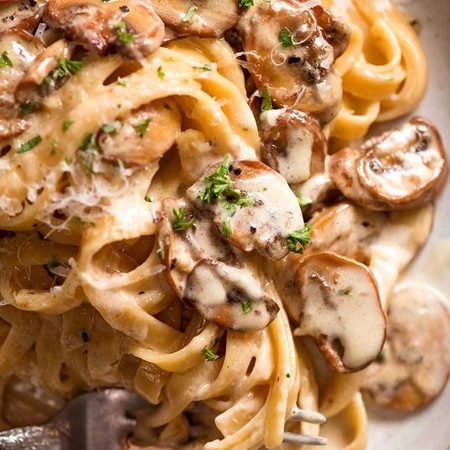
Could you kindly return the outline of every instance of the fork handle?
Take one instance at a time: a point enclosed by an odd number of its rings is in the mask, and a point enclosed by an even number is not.
[[[30,427],[16,428],[2,432],[0,432],[0,449],[5,450],[27,450],[31,449],[42,450],[64,450],[68,449],[66,440],[57,429],[44,426],[28,426]]]

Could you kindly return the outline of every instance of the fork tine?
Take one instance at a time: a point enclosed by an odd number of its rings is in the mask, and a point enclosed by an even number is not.
[[[288,443],[308,445],[326,445],[328,441],[326,438],[320,436],[316,436],[304,435],[296,433],[288,432],[284,432],[283,439],[283,443]]]
[[[315,424],[322,424],[326,422],[326,417],[318,412],[314,411],[303,410],[297,407],[294,407],[291,414],[290,418],[288,420],[292,422],[298,422],[302,421]]]

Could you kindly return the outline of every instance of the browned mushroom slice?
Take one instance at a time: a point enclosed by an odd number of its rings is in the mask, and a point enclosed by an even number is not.
[[[317,121],[306,114],[292,109],[268,110],[261,115],[261,137],[262,143],[261,150],[262,160],[284,177],[289,184],[299,183],[310,178],[312,174],[323,171],[325,158],[327,150],[327,142]]]
[[[166,275],[169,284],[177,295],[181,298],[184,290],[187,276],[193,269],[196,263],[202,259],[207,258],[222,261],[234,261],[234,254],[225,246],[208,218],[201,215],[198,211],[194,211],[190,205],[183,200],[166,199],[162,202],[161,217],[161,222],[159,235],[160,255],[167,267]]]
[[[188,35],[194,35],[204,37],[218,37],[222,36],[224,32],[236,24],[239,18],[239,12],[236,0],[151,0],[152,5],[165,24],[173,28],[181,34]]]
[[[15,31],[21,30],[31,32],[36,28],[43,14],[47,0],[22,0],[20,1],[4,1],[0,2],[0,34],[8,30]]]
[[[20,110],[15,98],[14,93],[18,84],[24,75],[27,69],[38,54],[43,51],[44,47],[41,41],[28,33],[23,31],[13,31],[2,34],[0,41],[0,54],[3,55],[4,63],[4,67],[0,69],[1,74],[0,87],[0,138],[7,138],[19,134],[27,128],[27,122],[24,117],[18,117]],[[29,112],[26,104],[22,109],[22,116]]]
[[[362,206],[375,210],[383,210],[404,209],[420,206],[430,201],[440,192],[447,178],[448,168],[445,149],[437,129],[428,121],[422,118],[414,118],[401,127],[370,140],[358,149],[346,148],[333,155],[330,160],[330,174],[337,187],[344,195]]]
[[[164,25],[150,5],[140,0],[121,0],[113,2],[95,2],[91,0],[68,0],[62,1],[50,0],[46,14],[46,22],[52,27],[62,31],[68,39],[76,41],[83,45],[88,49],[96,51],[102,54],[112,49],[116,49],[126,56],[137,59],[147,56],[160,46],[165,36]]]
[[[104,124],[100,133],[98,142],[101,151],[107,159],[120,160],[132,164],[142,164],[156,162],[172,147],[181,129],[181,116],[175,103],[168,101],[155,101],[132,112],[122,120],[120,116],[115,122]]]
[[[254,7],[248,9],[240,22],[249,69],[260,91],[267,90],[276,104],[283,107],[294,107],[303,111],[315,114],[323,122],[329,122],[337,113],[342,95],[341,79],[332,69],[337,53],[332,44],[339,40],[341,46],[337,49],[339,53],[348,43],[349,35],[347,27],[336,19],[330,20],[331,14],[319,6],[310,9],[307,4],[285,1],[274,2],[270,4],[261,0],[256,3]],[[332,40],[331,45],[326,39]],[[322,28],[321,24],[327,28]]]
[[[229,329],[244,331],[251,331],[265,328],[277,315],[279,307],[275,301],[266,295],[254,278],[253,274],[242,269],[229,266],[217,261],[202,260],[196,266],[187,279],[186,287],[183,299],[193,305],[207,319]]]
[[[192,186],[187,192],[187,196],[195,203],[198,208],[209,209],[212,213],[214,222],[221,231],[223,237],[227,239],[242,251],[249,252],[255,251],[266,257],[274,260],[282,258],[288,253],[287,238],[289,234],[303,228],[304,224],[298,201],[283,177],[259,161],[237,161],[231,162],[227,159],[215,170],[210,170],[209,175]],[[226,181],[221,187],[227,186],[219,196],[214,195],[216,181],[220,183]]]
[[[54,43],[37,56],[35,60],[31,63],[16,89],[15,95],[17,102],[23,104],[27,103],[33,108],[37,108],[49,86],[43,86],[43,84],[52,71],[58,68],[60,60],[68,59],[72,53],[72,49],[66,40],[62,39]],[[62,78],[61,79],[65,78],[65,74]]]
[[[398,289],[394,294],[389,307],[387,337],[386,345],[376,362],[370,368],[363,388],[377,404],[395,410],[412,411],[429,403],[445,388],[450,372],[450,313],[447,301],[439,292],[425,285],[415,284],[406,284]]]
[[[295,305],[290,305],[291,315],[300,322],[296,334],[312,336],[329,364],[338,372],[350,372],[363,369],[377,357],[384,343],[386,320],[381,306],[375,279],[367,267],[353,260],[342,257],[332,253],[325,252],[308,256],[300,263],[297,273],[297,281],[300,292],[300,301]]]

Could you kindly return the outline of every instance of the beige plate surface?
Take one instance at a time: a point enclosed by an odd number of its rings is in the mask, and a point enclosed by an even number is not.
[[[416,113],[427,116],[437,124],[447,147],[447,151],[450,157],[450,0],[397,0],[399,6],[419,20],[421,28],[420,35],[427,54],[430,67],[430,75],[429,88],[425,99]],[[369,450],[450,450],[450,382],[444,393],[428,407],[414,414],[404,415],[383,413],[369,408]],[[406,278],[421,279],[440,289],[450,301],[450,186],[448,186],[437,202],[437,212],[433,233],[430,240]]]

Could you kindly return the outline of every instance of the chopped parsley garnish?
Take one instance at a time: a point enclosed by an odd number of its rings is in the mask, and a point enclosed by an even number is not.
[[[27,152],[31,150],[42,142],[42,138],[40,135],[36,135],[18,148],[17,153],[23,153]]]
[[[51,143],[51,149],[50,153],[51,155],[55,155],[57,150],[58,150],[60,144],[59,143],[56,139],[53,139]]]
[[[231,236],[232,232],[231,224],[228,218],[226,219],[225,219],[222,225],[222,233],[223,237],[227,239]]]
[[[191,6],[186,12],[181,21],[185,23],[190,21],[195,14],[197,9],[199,9],[195,6]]]
[[[219,200],[226,209],[233,215],[238,207],[247,207],[252,205],[254,200],[252,197],[245,197],[241,191],[232,187],[231,185],[230,170],[230,157],[226,156],[223,162],[212,174],[205,177],[206,186],[204,190],[200,192],[199,197],[201,200],[207,203],[212,203],[215,199]]]
[[[103,124],[101,128],[103,132],[108,133],[112,133],[116,131],[121,127],[121,123],[119,121],[116,121],[104,124]]]
[[[304,228],[300,230],[290,233],[287,238],[287,245],[289,250],[295,253],[303,253],[306,245],[311,242],[311,228],[309,224],[305,224]]]
[[[202,66],[194,66],[193,68],[198,70],[205,71],[212,71],[212,67],[211,64],[205,64]]]
[[[246,8],[254,5],[254,0],[239,0],[239,7],[242,8]]]
[[[348,296],[350,295],[352,290],[350,286],[347,287],[343,289],[339,289],[338,291],[338,295],[343,296]]]
[[[146,132],[151,121],[150,117],[137,124],[133,125],[132,125],[139,137],[143,138],[143,137]]]
[[[269,92],[266,86],[263,90],[262,95],[262,100],[261,111],[268,111],[273,109],[272,100]]]
[[[80,150],[84,151],[93,150],[97,150],[98,148],[95,142],[95,140],[94,133],[89,133],[87,134],[86,134],[79,148]]]
[[[253,309],[253,305],[251,300],[244,300],[241,304],[242,310],[244,314],[246,314],[250,313]]]
[[[73,159],[69,157],[65,158],[65,161],[67,165],[71,165],[73,163]]]
[[[173,209],[173,213],[175,217],[175,219],[173,223],[173,229],[176,231],[185,231],[193,225],[195,221],[195,218],[193,217],[189,219],[187,217],[187,212],[185,208],[180,208],[179,210]]]
[[[301,208],[303,208],[311,204],[312,204],[312,200],[307,197],[306,197],[301,194],[299,194],[296,196],[299,204]]]
[[[127,86],[127,81],[121,78],[119,78],[116,82],[116,84],[120,86],[125,87]]]
[[[69,118],[63,122],[62,128],[63,132],[66,132],[74,122]]]
[[[202,353],[206,361],[214,361],[220,358],[221,357],[217,354],[215,352],[214,348],[208,347],[210,346],[206,346],[202,349]]]
[[[162,68],[162,66],[159,66],[157,69],[157,74],[159,79],[163,80],[165,77],[165,73]]]
[[[86,158],[81,161],[81,162],[84,168],[89,172],[93,174],[95,174],[95,172],[93,168],[92,162]]]
[[[83,341],[85,343],[89,342],[90,338],[87,332],[82,330],[80,334]]]
[[[134,36],[133,34],[128,32],[126,23],[123,21],[119,21],[115,26],[116,34],[120,41],[125,44],[128,44],[134,41]]]
[[[68,77],[77,73],[81,71],[84,66],[83,62],[74,60],[64,59],[56,57],[56,58],[58,64],[57,68],[52,71],[49,75],[44,78],[43,82],[48,85],[53,81],[57,80],[61,78]]]
[[[20,109],[20,114],[23,116],[25,116],[29,114],[33,111],[34,108],[32,102],[30,101],[26,101],[22,103],[21,103],[19,107]]]
[[[12,67],[13,65],[11,60],[8,55],[8,53],[9,52],[5,51],[0,55],[0,68]]]
[[[144,198],[145,201],[150,203],[153,202],[153,197],[152,197],[148,195],[147,194]]]
[[[278,34],[279,42],[283,45],[281,46],[285,48],[293,46],[294,44],[293,36],[291,32],[288,28],[284,27],[279,32],[279,36]]]

